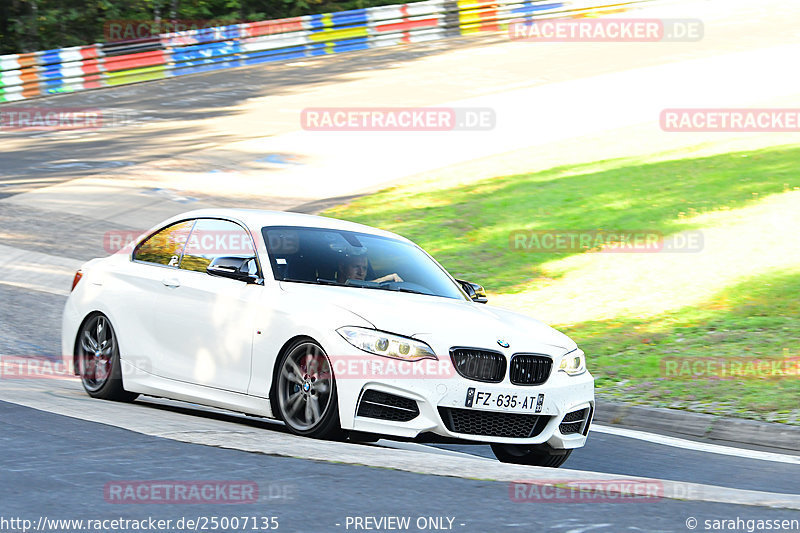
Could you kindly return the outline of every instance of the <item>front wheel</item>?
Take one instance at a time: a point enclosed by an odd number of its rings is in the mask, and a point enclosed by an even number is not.
[[[120,363],[119,348],[114,330],[108,318],[104,314],[97,313],[85,321],[79,332],[76,353],[78,364],[78,371],[83,387],[91,397],[109,400],[130,402],[137,398],[138,394],[125,391],[123,387]]]
[[[516,464],[557,468],[561,466],[568,458],[573,450],[569,449],[554,449],[547,445],[521,445],[499,444],[492,444],[491,448],[497,459],[502,462]]]
[[[321,347],[313,341],[308,340],[299,342],[285,352],[279,365],[276,385],[277,405],[280,417],[291,432],[300,435],[323,439],[341,439],[344,435],[339,420],[337,389],[329,359]]]

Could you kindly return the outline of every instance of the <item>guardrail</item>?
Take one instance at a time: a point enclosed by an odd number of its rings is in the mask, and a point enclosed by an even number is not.
[[[117,42],[0,56],[0,102],[8,102],[49,95],[67,93],[268,62],[280,61],[411,43],[415,43],[484,32],[503,31],[511,21],[530,21],[537,18],[594,16],[598,14],[618,12],[652,0],[429,0],[420,2],[241,24],[163,34],[155,38],[130,42]]]

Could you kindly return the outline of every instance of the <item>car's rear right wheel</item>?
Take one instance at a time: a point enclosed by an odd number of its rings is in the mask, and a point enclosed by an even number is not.
[[[500,444],[492,444],[491,447],[495,455],[499,461],[507,463],[557,468],[561,466],[568,458],[573,450],[565,449],[558,450],[546,445],[522,445]]]

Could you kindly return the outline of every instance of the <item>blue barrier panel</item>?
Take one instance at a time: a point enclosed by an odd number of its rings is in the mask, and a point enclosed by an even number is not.
[[[58,52],[48,51],[40,56],[44,62],[50,63],[39,67],[37,73],[39,80],[40,91],[46,94],[57,94],[70,91],[63,89],[64,83],[62,79],[63,75],[61,69],[61,64],[53,57],[59,58]]]
[[[66,84],[59,80],[48,80],[50,81],[40,82],[40,88],[43,93],[50,94],[58,94],[76,92],[75,87],[69,86],[72,84]],[[80,82],[78,90],[82,90]]]
[[[242,63],[238,55],[241,51],[240,43],[234,41],[223,42],[189,46],[179,49],[172,50],[171,58],[174,63],[173,74],[177,76],[241,66]]]
[[[242,51],[239,43],[235,41],[225,41],[225,42],[202,44],[183,47],[179,49],[172,49],[171,54],[172,60],[176,63],[190,61],[200,61],[208,59],[214,62],[216,58],[237,54]]]
[[[39,57],[39,64],[57,64],[61,62],[61,58],[60,55],[61,49],[54,49],[40,52]]]
[[[333,52],[338,53],[357,50],[361,50],[369,48],[369,37],[361,37],[359,38],[336,41],[333,44]]]
[[[236,67],[241,66],[242,62],[238,59],[225,61],[194,63],[190,62],[174,66],[171,72],[173,76],[178,76],[192,74]]]
[[[308,56],[320,56],[328,54],[328,49],[326,43],[309,43],[308,48]]]
[[[535,3],[527,1],[523,3],[522,7],[513,8],[511,11],[512,14],[533,14],[539,11],[561,8],[564,7],[564,4],[560,2],[544,4],[540,3]]]
[[[323,17],[327,19],[328,15],[322,15],[316,14],[318,15],[310,15],[308,23],[309,29],[314,30],[322,30],[325,26],[325,20],[323,20]]]
[[[243,55],[243,63],[247,65],[256,64],[267,62],[287,60],[307,57],[306,46],[297,46],[291,47],[251,52]]]
[[[38,75],[40,80],[56,80],[62,78],[61,65],[59,64],[51,64],[39,68]]]
[[[331,20],[335,26],[352,25],[357,26],[366,25],[368,22],[368,13],[366,9],[359,9],[353,10],[331,13]]]

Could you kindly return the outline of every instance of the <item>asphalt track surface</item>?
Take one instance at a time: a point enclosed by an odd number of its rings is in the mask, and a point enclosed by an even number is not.
[[[389,470],[276,457],[170,441],[0,402],[0,439],[5,449],[14,451],[3,456],[2,464],[5,480],[0,489],[4,513],[36,519],[44,513],[51,518],[139,518],[152,516],[163,519],[204,516],[278,516],[281,531],[344,531],[347,516],[397,516],[454,518],[453,531],[684,531],[686,518],[708,519],[730,517],[770,520],[797,518],[797,512],[669,500],[646,503],[557,503],[514,502],[509,495],[509,484],[431,476]],[[261,500],[254,504],[230,505],[127,505],[105,502],[102,488],[109,482],[131,479],[188,479],[223,479],[257,481]]]
[[[315,145],[304,152],[305,137],[296,137],[298,110],[308,106],[345,105],[433,105],[478,97],[499,103],[510,92],[596,78],[800,43],[795,6],[774,2],[769,9],[737,2],[728,15],[705,9],[706,37],[701,43],[589,46],[573,43],[514,49],[502,36],[489,36],[213,73],[20,103],[11,107],[92,107],[126,118],[124,124],[94,132],[0,132],[0,268],[0,355],[59,355],[60,315],[74,268],[90,258],[105,255],[102,235],[115,230],[142,230],[172,214],[203,205],[242,206],[313,211],[338,200],[281,184],[297,166],[333,174],[342,198],[400,180],[377,176],[350,184],[338,169],[326,165],[326,153]],[[383,442],[375,445],[299,442],[274,423],[201,408],[142,400],[131,406],[89,401],[74,382],[32,383],[0,379],[0,439],[6,452],[0,460],[0,516],[78,518],[276,515],[284,531],[344,531],[347,516],[454,516],[454,531],[687,531],[686,518],[709,519],[799,519],[800,512],[765,506],[666,499],[645,503],[537,503],[512,501],[508,481],[484,481],[451,475],[432,475],[436,462],[487,458],[498,479],[513,473],[492,459],[488,446],[409,447]],[[676,481],[749,491],[798,495],[800,465],[739,457],[725,456],[593,432],[586,448],[573,454],[564,467],[578,471]],[[105,502],[102,487],[110,480],[238,479],[258,482],[262,499],[253,505],[123,505]],[[233,444],[132,429],[163,416],[176,433],[219,432]],[[257,430],[270,442],[298,442],[297,451],[243,444],[245,433]],[[359,466],[381,450],[398,454],[383,467]],[[771,102],[785,103],[800,92],[799,85],[770,94]],[[240,180],[231,188],[217,185],[209,170]],[[458,160],[429,158],[426,168],[438,168]],[[253,183],[252,177],[262,173],[276,177]],[[547,474],[531,468],[531,477],[546,478]]]

